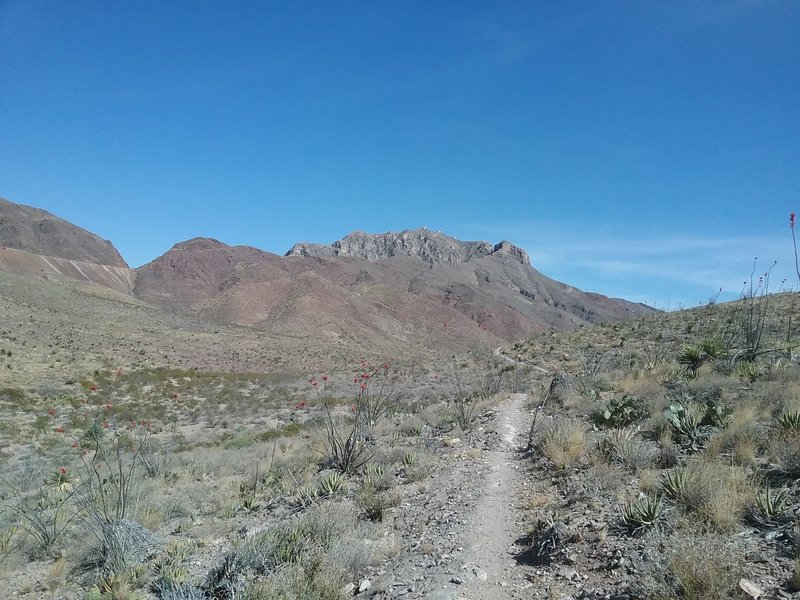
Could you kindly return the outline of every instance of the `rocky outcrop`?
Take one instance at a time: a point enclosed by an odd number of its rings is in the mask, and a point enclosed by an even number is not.
[[[41,209],[19,204],[0,198],[0,247],[10,248],[34,254],[128,269],[128,265],[111,243],[82,228],[72,224]]]
[[[494,246],[491,254],[498,256],[508,256],[520,262],[525,265],[530,265],[530,259],[526,251],[509,242],[504,240]]]
[[[300,242],[294,245],[284,256],[323,257],[331,257],[336,256],[336,250],[332,247],[333,246],[315,243]]]
[[[526,265],[530,265],[529,257],[525,251],[507,241],[494,245],[484,241],[462,241],[444,234],[422,228],[398,232],[388,232],[380,234],[371,234],[360,231],[354,232],[328,246],[310,243],[297,243],[287,252],[285,256],[304,256],[327,257],[340,256],[364,259],[372,261],[401,256],[417,257],[429,264],[447,264],[452,265],[491,255],[500,256],[508,256]]]
[[[371,260],[376,260],[398,256],[415,256],[428,263],[439,263],[454,264],[466,261],[476,256],[485,256],[491,252],[491,246],[485,242],[464,242],[440,233],[424,229],[406,230],[399,233],[391,232],[380,234],[369,234],[362,232],[355,232],[334,243],[333,247],[339,256],[347,256]]]

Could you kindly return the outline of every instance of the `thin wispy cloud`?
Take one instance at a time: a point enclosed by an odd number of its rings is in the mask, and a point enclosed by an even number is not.
[[[752,276],[756,280],[770,269],[770,290],[797,288],[791,239],[787,228],[786,237],[781,239],[752,235],[728,236],[687,233],[640,234],[622,231],[589,232],[558,224],[511,225],[504,235],[514,235],[513,242],[528,250],[534,267],[549,276],[587,290],[673,308],[705,302],[719,294],[722,301],[737,298]]]

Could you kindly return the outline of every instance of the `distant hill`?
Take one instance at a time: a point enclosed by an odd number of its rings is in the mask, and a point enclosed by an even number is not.
[[[526,252],[510,243],[466,242],[424,229],[379,234],[353,233],[329,246],[311,243],[296,244],[282,257],[247,247],[231,247],[215,240],[199,239],[185,241],[137,271],[136,297],[167,308],[191,307],[211,319],[290,333],[432,343],[448,336],[461,340],[483,336],[489,340],[509,340],[547,330],[570,330],[582,324],[624,320],[652,310],[640,305],[584,292],[548,278],[532,268]]]
[[[16,249],[35,254],[116,267],[128,268],[127,264],[111,242],[107,241],[84,229],[72,224],[41,209],[19,204],[0,198],[0,246]]]
[[[653,310],[638,304],[585,292],[548,278],[533,268],[526,251],[508,242],[463,241],[425,228],[378,234],[355,232],[332,244],[298,243],[283,256],[244,246],[231,246],[210,238],[196,238],[178,243],[162,256],[135,270],[130,270],[111,243],[42,210],[1,201],[0,210],[0,269],[19,274],[31,273],[55,280],[69,278],[104,286],[164,311],[190,314],[207,322],[248,327],[278,335],[385,351],[426,347],[438,351],[459,347],[502,343],[542,332],[571,330],[585,324],[625,320]]]

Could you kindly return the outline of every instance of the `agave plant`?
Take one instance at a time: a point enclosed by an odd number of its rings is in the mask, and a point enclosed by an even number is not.
[[[672,500],[679,501],[684,497],[690,478],[689,472],[685,469],[677,469],[664,472],[662,476],[662,488],[664,495]]]
[[[367,465],[366,470],[366,474],[371,477],[377,478],[381,478],[385,475],[386,469],[386,465],[371,462]]]
[[[407,467],[414,465],[416,463],[417,457],[416,453],[412,451],[406,451],[402,458],[402,464]]]
[[[319,488],[320,493],[324,496],[332,496],[337,494],[343,489],[347,482],[347,477],[343,474],[339,472],[330,472],[320,481]]]
[[[60,467],[57,471],[53,472],[47,479],[47,484],[53,486],[59,491],[64,492],[68,492],[72,490],[74,486],[74,477],[66,467]]]
[[[664,514],[664,505],[660,496],[641,495],[625,505],[622,512],[622,524],[630,533],[635,534],[640,532],[655,525]]]
[[[781,515],[785,511],[788,506],[788,490],[785,488],[774,490],[767,484],[759,493],[757,499],[757,506],[762,516],[769,521],[773,521]]]
[[[778,425],[783,429],[787,431],[794,432],[800,431],[800,410],[783,412],[778,419]]]
[[[562,523],[549,520],[547,521],[540,521],[532,533],[532,537],[533,541],[531,551],[537,563],[544,564],[551,562],[557,554],[563,550],[568,537],[568,531],[566,526]]]
[[[610,432],[599,444],[599,449],[601,453],[611,460],[624,461],[626,456],[629,456],[635,442],[635,432],[631,429],[617,429]]]

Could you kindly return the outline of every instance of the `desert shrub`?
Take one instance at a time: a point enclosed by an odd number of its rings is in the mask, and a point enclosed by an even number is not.
[[[345,582],[337,571],[321,565],[313,565],[311,570],[300,565],[290,565],[276,571],[262,580],[254,580],[248,584],[243,596],[249,600],[293,600],[302,598],[304,600],[342,600],[344,596],[342,589]]]
[[[618,429],[610,432],[598,443],[597,450],[606,460],[624,465],[632,471],[637,472],[652,465],[656,457],[655,451],[644,441],[637,439],[634,431],[630,429]]]
[[[356,578],[366,565],[369,556],[359,538],[360,529],[356,523],[355,513],[349,505],[322,504],[309,509],[295,520],[282,522],[244,542],[226,555],[221,562],[209,572],[203,587],[211,597],[222,600],[230,600],[241,596],[248,597],[247,589],[263,598],[337,598],[339,591],[348,580]],[[309,595],[288,595],[292,587],[286,588],[289,583],[300,586]],[[304,573],[304,577],[294,576],[284,579],[287,573]],[[288,590],[282,595],[271,595],[282,589]]]
[[[800,476],[800,432],[786,431],[775,433],[769,440],[769,453],[773,461],[777,463],[787,476],[794,477]]]
[[[397,505],[400,499],[399,494],[388,490],[381,490],[369,481],[366,481],[361,487],[356,497],[357,504],[368,518],[373,521],[382,521],[387,510]]]
[[[187,583],[183,583],[162,587],[153,588],[159,600],[208,600],[206,593],[200,588]]]
[[[762,410],[755,404],[751,402],[744,402],[735,407],[733,411],[723,417],[724,427],[720,433],[725,439],[724,447],[727,448],[741,440],[750,440],[754,442],[763,438],[763,426],[760,422]]]
[[[619,427],[628,425],[646,416],[646,408],[637,396],[626,394],[621,398],[614,398],[604,405],[597,408],[592,414],[592,420],[596,425],[604,427]]]
[[[746,509],[755,501],[756,487],[752,478],[744,469],[715,461],[705,460],[696,460],[687,467],[686,480],[684,490],[679,499],[680,503],[691,513],[697,515],[703,523],[720,531],[731,531],[739,525]]]
[[[645,572],[639,581],[637,597],[648,598],[655,600],[727,600],[738,596],[738,582],[744,574],[742,553],[733,542],[716,535],[677,534],[669,538],[658,542],[663,551],[654,549],[650,553],[653,559],[645,563]]]
[[[768,372],[767,370],[757,363],[753,361],[754,362],[740,362],[736,364],[735,369],[736,375],[743,380],[752,383],[766,376]]]
[[[248,448],[252,446],[256,441],[253,432],[243,427],[238,427],[234,433],[227,432],[222,436],[224,444],[223,447],[227,450],[234,450]]]
[[[115,576],[124,579],[147,561],[151,557],[157,553],[159,546],[155,536],[140,524],[134,521],[126,520],[120,520],[112,523],[103,523],[99,531],[93,531],[96,538],[95,543],[91,545],[80,559],[76,568],[77,572],[98,575],[107,582],[114,581]]]
[[[556,423],[544,434],[540,447],[540,452],[558,468],[565,468],[577,462],[583,457],[586,446],[586,431],[584,425],[574,420],[563,420]]]

